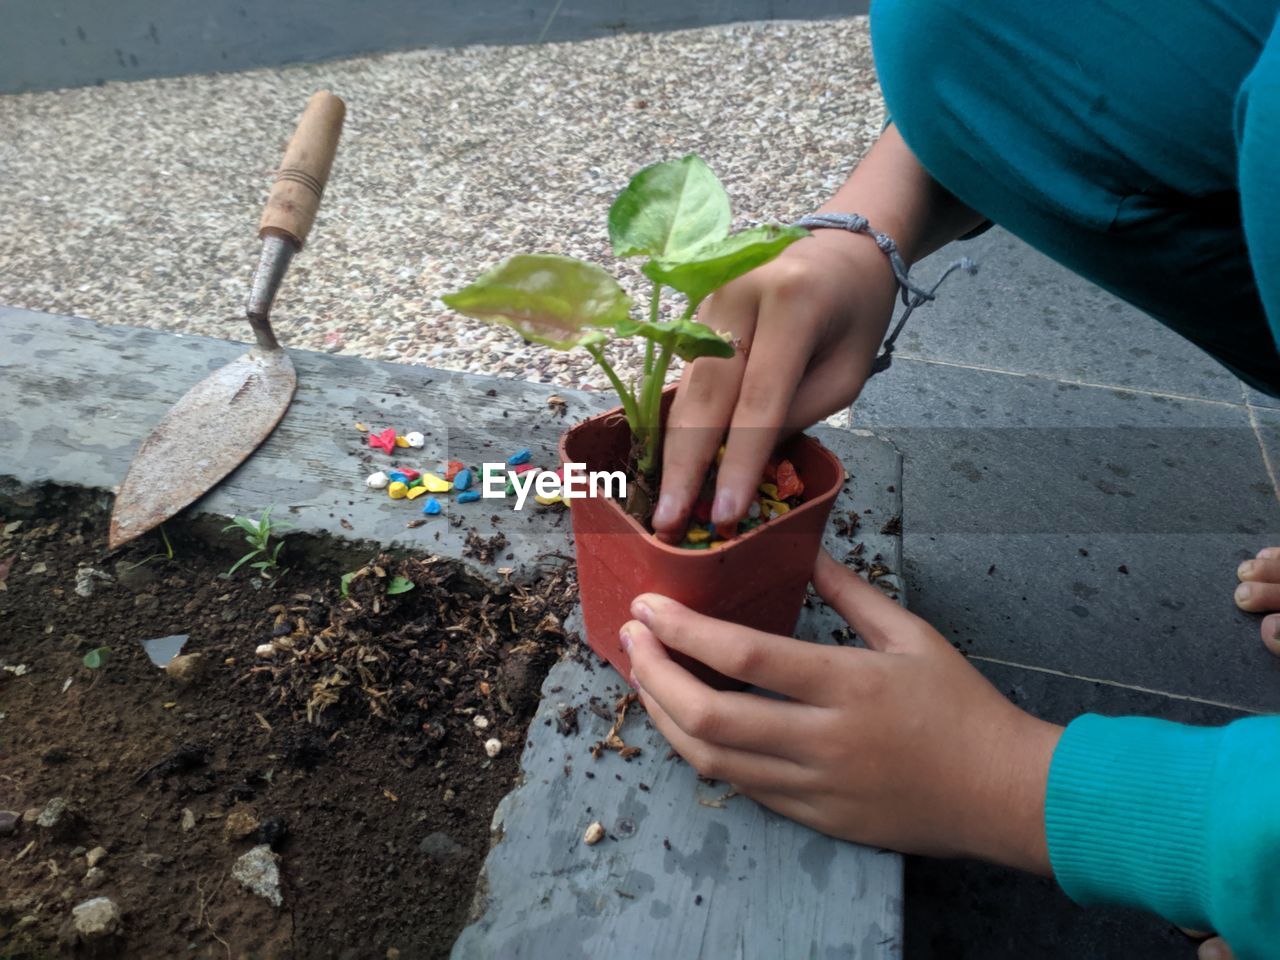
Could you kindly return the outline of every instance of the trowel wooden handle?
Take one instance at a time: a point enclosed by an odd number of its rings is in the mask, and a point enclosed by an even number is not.
[[[310,98],[287,149],[271,190],[260,224],[259,236],[274,233],[288,237],[301,248],[314,221],[336,151],[345,113],[345,104],[340,98],[327,91],[319,91]]]

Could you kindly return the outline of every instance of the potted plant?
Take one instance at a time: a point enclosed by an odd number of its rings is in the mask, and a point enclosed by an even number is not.
[[[608,272],[594,264],[559,255],[539,254],[514,256],[443,301],[462,314],[511,326],[525,338],[561,350],[580,348],[588,351],[616,389],[621,406],[569,428],[559,443],[562,462],[585,463],[587,470],[623,470],[629,479],[626,502],[605,498],[574,499],[571,512],[588,645],[627,678],[630,662],[617,641],[635,595],[650,591],[667,595],[705,614],[786,635],[794,629],[829,511],[845,475],[839,461],[817,441],[800,434],[783,442],[774,462],[802,479],[803,491],[729,532],[699,527],[699,542],[675,546],[658,540],[647,526],[658,485],[664,420],[674,389],[663,389],[671,358],[732,357],[736,348],[728,337],[693,319],[701,301],[726,283],[773,258],[807,232],[797,227],[766,225],[730,234],[730,202],[722,185],[701,159],[693,155],[654,165],[641,170],[615,200],[609,214],[609,235],[618,257],[646,256],[642,271],[651,283],[647,315],[633,315],[633,301]],[[610,362],[605,347],[618,340],[643,341],[644,358],[639,382],[624,383]],[[676,319],[661,320],[660,298],[665,288],[683,295],[686,307]]]

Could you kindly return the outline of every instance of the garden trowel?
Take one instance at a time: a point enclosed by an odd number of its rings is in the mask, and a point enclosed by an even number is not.
[[[263,248],[246,309],[257,344],[247,353],[216,371],[184,395],[157,425],[138,450],[116,498],[109,531],[109,550],[127,543],[187,507],[227,476],[271,434],[289,406],[298,380],[292,362],[274,336],[269,320],[270,309],[293,255],[301,249],[314,220],[336,150],[345,112],[343,100],[322,90],[311,97],[290,142],[270,192],[259,230]]]

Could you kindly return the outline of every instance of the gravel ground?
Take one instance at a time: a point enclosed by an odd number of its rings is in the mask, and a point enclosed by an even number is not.
[[[759,23],[559,44],[430,50],[234,74],[154,80],[0,98],[0,302],[95,320],[248,340],[242,309],[257,253],[256,226],[272,173],[307,95],[326,86],[348,101],[348,122],[310,246],[294,263],[276,309],[277,329],[287,345],[589,388],[608,388],[587,357],[526,346],[514,333],[452,316],[438,300],[508,254],[550,250],[610,264],[626,287],[639,294],[638,271],[611,258],[605,227],[608,204],[634,171],[647,163],[697,151],[716,169],[731,194],[738,223],[792,219],[814,207],[839,185],[879,130],[883,117],[864,17],[832,21]],[[617,346],[622,370],[633,371],[637,351]]]

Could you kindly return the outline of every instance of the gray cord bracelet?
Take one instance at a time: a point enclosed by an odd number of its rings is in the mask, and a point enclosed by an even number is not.
[[[938,288],[957,269],[973,275],[977,272],[977,264],[965,256],[951,264],[928,291],[915,285],[909,279],[909,267],[899,252],[895,241],[888,235],[871,228],[866,218],[858,214],[834,213],[815,213],[802,218],[794,225],[808,229],[840,229],[869,236],[889,260],[905,309],[894,328],[882,345],[882,351],[873,361],[869,376],[890,368],[896,340],[909,317],[916,308],[935,299]]]

